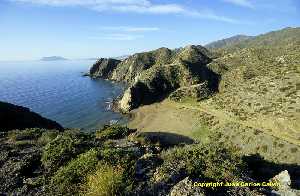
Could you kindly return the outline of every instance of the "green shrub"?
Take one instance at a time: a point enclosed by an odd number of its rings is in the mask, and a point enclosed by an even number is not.
[[[54,175],[51,179],[50,186],[50,192],[51,192],[55,195],[72,195],[79,192],[80,183],[82,183],[86,177],[87,174],[94,170],[98,163],[98,154],[97,150],[93,149],[92,149],[87,152],[79,155],[76,159],[74,159],[67,164],[67,165],[60,168]]]
[[[123,177],[122,175],[124,170],[119,167],[114,167],[107,164],[99,164],[97,170],[91,174],[87,176],[86,181],[86,182],[83,186],[83,188],[82,195],[91,196],[111,196],[120,195],[123,185],[122,181]]]
[[[114,166],[118,166],[120,165],[124,169],[123,178],[124,189],[126,189],[126,193],[127,192],[131,191],[135,175],[135,168],[138,157],[135,152],[131,151],[132,150],[127,150],[115,148],[106,148],[100,151],[100,152],[102,160],[107,163]]]
[[[134,132],[135,130],[130,129],[126,127],[124,127],[117,125],[113,125],[111,126],[105,125],[104,128],[99,131],[96,132],[96,138],[103,140],[112,139],[120,139],[125,137],[129,135],[129,134]]]
[[[268,146],[267,145],[263,145],[262,148],[262,152],[266,153],[268,150]]]
[[[124,165],[132,163],[130,162],[136,159],[137,157],[134,153],[133,151],[117,148],[105,148],[101,150],[100,153],[102,160],[103,160],[113,165]]]
[[[44,132],[48,131],[48,130],[36,128],[29,128],[31,129],[18,130],[14,130],[9,132],[8,137],[11,141],[16,142],[16,141],[29,140],[34,140],[38,139],[39,136]]]
[[[295,147],[290,149],[292,153],[296,153],[298,150],[299,149]]]
[[[38,143],[43,146],[48,144],[50,142],[56,138],[59,133],[59,131],[55,130],[51,131],[53,130],[48,130],[50,131],[43,132],[41,136],[38,139]]]
[[[41,160],[44,167],[49,171],[54,171],[64,164],[72,158],[74,157],[85,150],[83,145],[84,139],[82,135],[78,133],[69,132],[65,132],[59,135],[53,140],[46,145],[43,151],[42,158]]]
[[[284,146],[284,145],[285,144],[281,143],[277,145],[281,148],[285,147]]]
[[[241,172],[244,167],[242,160],[239,155],[237,149],[233,147],[224,147],[224,144],[217,142],[212,143],[203,145],[204,144],[198,144],[190,145],[180,148],[176,147],[163,153],[162,156],[165,162],[161,167],[165,167],[165,165],[181,166],[183,164],[186,171],[192,177],[208,179],[218,181],[233,180],[237,175],[237,177],[241,175]]]

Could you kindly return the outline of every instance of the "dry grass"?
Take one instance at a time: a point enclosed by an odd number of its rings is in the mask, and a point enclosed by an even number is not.
[[[123,169],[119,167],[115,167],[102,163],[104,164],[99,164],[95,172],[88,176],[87,177],[86,182],[83,186],[83,188],[82,195],[91,196],[114,196],[118,194],[120,189],[122,185],[122,179]]]

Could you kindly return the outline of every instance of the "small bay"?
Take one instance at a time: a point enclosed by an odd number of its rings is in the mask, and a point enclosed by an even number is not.
[[[27,107],[45,117],[56,121],[65,127],[70,128],[78,128],[94,130],[99,128],[105,124],[117,121],[122,123],[127,121],[121,114],[113,112],[109,110],[109,103],[123,92],[124,88],[123,84],[114,83],[101,79],[97,80],[93,80],[88,77],[83,77],[82,74],[88,71],[90,66],[94,62],[89,60],[70,60],[66,61],[38,61],[0,62],[0,101],[3,101]]]

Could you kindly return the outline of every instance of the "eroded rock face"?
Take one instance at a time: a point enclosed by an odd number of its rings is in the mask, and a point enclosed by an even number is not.
[[[89,75],[93,78],[103,78],[108,79],[110,78],[113,71],[121,61],[119,60],[108,58],[102,58],[98,60],[94,63],[90,70],[90,74]]]
[[[207,66],[211,61],[210,54],[208,50],[201,46],[196,46],[192,45],[186,47],[174,50],[171,50],[167,48],[161,48],[153,51],[135,54],[120,62],[109,59],[101,59],[95,63],[91,69],[90,74],[93,77],[101,77],[116,81],[122,81],[127,83],[129,87],[125,92],[122,99],[119,102],[120,109],[125,113],[144,104],[150,104],[166,97],[171,93],[180,88],[184,87],[178,94],[185,96],[184,93],[188,93],[187,97],[192,93],[197,99],[199,96],[205,97],[218,89],[219,76],[209,69]],[[206,82],[206,88],[192,86]]]
[[[134,79],[144,71],[148,69],[157,64],[167,64],[171,63],[174,56],[176,52],[173,51],[167,48],[160,48],[158,49],[153,51],[134,54],[134,55],[130,56],[119,64],[113,72],[111,79],[117,81],[124,81],[129,84],[130,84],[136,80]]]
[[[30,111],[30,109],[24,107],[11,104],[10,103],[0,102],[0,130],[3,131],[7,131],[15,129],[36,128],[54,129],[59,130],[63,130],[63,127],[56,122],[45,118],[36,113]]]
[[[182,49],[176,53],[173,58],[173,62],[169,64],[157,64],[143,71],[135,77],[135,80],[125,93],[120,103],[120,107],[123,112],[127,112],[144,104],[150,104],[166,97],[171,93],[175,91],[176,92],[172,97],[178,96],[183,97],[192,95],[196,98],[207,98],[212,92],[216,91],[218,86],[219,76],[205,66],[212,60],[205,54],[205,48],[198,46],[189,46]]]
[[[132,89],[130,88],[128,88],[125,92],[122,98],[119,102],[119,106],[121,110],[121,111],[125,113],[130,111],[133,106],[134,102],[132,100]]]

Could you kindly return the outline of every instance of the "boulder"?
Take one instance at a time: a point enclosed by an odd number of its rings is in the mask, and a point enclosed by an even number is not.
[[[274,188],[277,190],[273,190],[272,193],[273,195],[286,196],[295,196],[300,195],[300,191],[299,190],[295,190],[290,187],[291,183],[291,179],[289,174],[287,170],[280,172],[279,174],[275,176],[271,179],[270,178],[270,182],[274,182],[279,183],[279,187]]]
[[[190,177],[186,177],[186,178],[177,183],[176,185],[172,187],[168,196],[205,196],[204,192],[201,188],[197,187],[193,187],[193,182],[188,178]]]
[[[274,182],[278,182],[280,185],[279,189],[289,189],[291,184],[291,181],[290,176],[287,170],[285,170],[281,172],[277,175],[273,177],[270,181]]]

